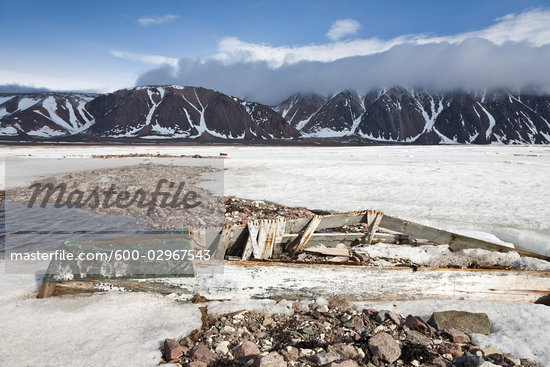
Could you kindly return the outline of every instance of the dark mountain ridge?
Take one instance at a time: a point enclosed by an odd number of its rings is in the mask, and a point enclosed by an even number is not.
[[[194,141],[298,143],[302,142],[371,144],[375,143],[404,144],[550,144],[550,96],[531,93],[513,93],[503,90],[472,92],[465,91],[435,92],[424,89],[397,87],[376,89],[363,94],[350,90],[345,90],[331,96],[324,96],[313,93],[297,93],[274,107],[246,101],[212,90],[199,87],[159,86],[147,86],[120,90],[109,94],[59,93],[0,94],[0,139],[7,141],[125,141],[140,142]]]

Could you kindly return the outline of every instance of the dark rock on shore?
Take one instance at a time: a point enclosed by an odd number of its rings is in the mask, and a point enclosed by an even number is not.
[[[430,324],[439,330],[451,329],[455,329],[465,333],[478,333],[488,335],[491,331],[491,324],[487,315],[483,313],[473,313],[462,311],[445,311],[441,312],[434,312],[429,321]]]

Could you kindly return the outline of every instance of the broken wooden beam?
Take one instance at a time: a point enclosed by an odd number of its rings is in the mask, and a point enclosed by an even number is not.
[[[360,242],[370,246],[373,240],[379,225],[383,217],[383,213],[373,210],[366,210],[366,217],[367,231],[360,241]]]
[[[329,256],[351,257],[350,256],[350,250],[347,248],[335,248],[337,247],[329,248],[311,247],[309,248],[304,249],[304,252]]]
[[[267,262],[263,261],[242,261],[238,262],[225,262],[224,274],[205,274],[190,278],[159,278],[147,280],[72,281],[47,284],[43,283],[42,288],[48,287],[48,292],[41,292],[44,296],[111,291],[142,291],[166,294],[183,299],[191,299],[197,292],[209,299],[269,299],[314,299],[318,297],[330,298],[334,297],[356,301],[384,301],[430,299],[475,300],[522,303],[532,303],[550,293],[550,271],[531,271],[479,269],[420,268],[416,271],[410,268],[396,267],[377,267],[373,266]]]
[[[432,241],[441,244],[448,244],[451,250],[456,251],[473,248],[499,252],[506,252],[515,251],[521,256],[526,256],[543,259],[550,262],[550,256],[547,256],[516,248],[501,245],[454,233],[428,226],[413,222],[394,217],[385,215],[380,222],[380,227],[394,231],[408,234],[415,238]]]
[[[291,244],[288,250],[291,253],[296,253],[302,250],[306,245],[310,238],[313,234],[319,225],[323,217],[316,214],[303,229],[300,233],[296,240]]]

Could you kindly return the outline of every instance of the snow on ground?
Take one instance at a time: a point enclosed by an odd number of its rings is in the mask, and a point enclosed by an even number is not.
[[[4,261],[0,260],[0,340],[2,344],[0,351],[0,364],[9,366],[155,366],[160,362],[161,354],[159,347],[166,337],[182,337],[195,328],[200,327],[200,312],[195,305],[183,304],[162,296],[143,293],[126,293],[39,299],[35,298],[41,275],[40,270],[36,275],[4,274]]]
[[[159,347],[165,338],[181,338],[200,325],[200,313],[197,305],[183,303],[159,295],[140,293],[116,293],[69,296],[44,299],[34,299],[41,276],[40,269],[34,275],[4,274],[4,262],[0,260],[0,336],[3,346],[0,350],[0,361],[7,361],[9,366],[57,366],[61,365],[88,366],[155,366],[160,362],[161,354]],[[531,304],[510,304],[464,301],[429,301],[383,302],[360,302],[355,304],[355,308],[389,309],[406,315],[413,314],[428,319],[432,312],[452,309],[487,313],[492,323],[492,332],[489,336],[473,334],[473,341],[483,347],[491,345],[522,358],[528,358],[545,366],[550,365],[550,335],[546,330],[550,317],[550,307]],[[208,304],[209,312],[223,313],[246,309],[252,309],[266,313],[282,312],[287,314],[291,313],[291,301],[252,300],[242,299],[230,302],[213,302]]]
[[[462,146],[318,147],[158,146],[61,146],[3,147],[0,156],[66,157],[139,152],[146,153],[219,155],[222,151],[230,156],[225,162],[225,194],[244,198],[275,201],[282,204],[341,211],[371,208],[399,217],[502,243],[512,243],[540,252],[550,254],[550,236],[548,174],[550,170],[550,146]]]
[[[224,152],[230,155],[226,162],[225,191],[227,195],[333,210],[379,209],[389,214],[423,223],[487,237],[494,236],[501,240],[550,254],[549,190],[547,181],[550,164],[550,147],[350,147],[229,147],[225,146],[193,147],[130,146],[62,147],[3,147],[0,156],[68,157],[137,152],[214,155]],[[167,337],[178,338],[199,326],[198,306],[177,302],[169,297],[147,294],[103,294],[71,296],[41,300],[35,299],[42,269],[31,275],[5,274],[4,262],[0,260],[0,341],[0,359],[14,366],[78,365],[83,366],[155,366],[160,360],[159,344]],[[488,336],[474,335],[474,341],[484,346],[493,345],[503,351],[534,360],[542,365],[550,365],[550,334],[546,331],[550,320],[550,307],[530,304],[526,305],[431,300],[384,303],[366,303],[358,305],[418,315],[427,318],[433,311],[455,309],[487,313],[493,324],[493,332]],[[288,310],[288,303],[276,304],[272,301],[242,300],[237,302],[210,304],[212,311],[223,312],[245,308],[276,311]]]

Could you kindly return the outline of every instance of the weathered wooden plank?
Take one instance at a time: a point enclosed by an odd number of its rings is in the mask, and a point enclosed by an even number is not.
[[[361,232],[344,233],[346,232],[332,232],[328,233],[320,232],[322,233],[317,232],[312,234],[306,246],[306,248],[315,246],[321,244],[327,247],[334,247],[338,244],[342,243],[348,245],[361,239],[365,234]],[[383,242],[386,243],[395,243],[400,235],[389,234],[385,233],[376,233],[373,240],[373,243]],[[285,234],[280,243],[285,243],[293,240],[299,236],[296,234]]]
[[[248,262],[226,262],[223,274],[205,274],[190,278],[174,278],[133,281],[126,280],[55,283],[53,295],[114,290],[143,291],[178,295],[183,299],[190,299],[195,293],[199,293],[209,299],[238,299],[261,298],[313,299],[319,297],[335,297],[358,301],[380,301],[429,299],[480,300],[506,302],[531,303],[550,293],[550,271],[532,271],[420,268],[416,272],[408,268],[388,268],[365,266],[309,264],[295,264],[268,262],[246,261]]]
[[[53,282],[43,282],[41,285],[37,298],[47,298],[53,296],[57,285],[59,283]]]
[[[274,240],[273,245],[271,256],[273,256],[278,245],[279,243],[280,245],[283,240],[283,238],[285,234],[286,224],[286,219],[284,218],[279,218],[277,221],[277,226]]]
[[[318,254],[330,256],[336,256],[349,257],[350,253],[349,249],[345,248],[339,248],[333,247],[335,248],[305,248],[304,250],[305,252]]]
[[[320,233],[317,232],[312,234],[305,248],[313,247],[321,245],[328,247],[335,247],[339,244],[343,244],[349,246],[353,243],[357,243],[364,234],[359,232],[349,233],[340,232]],[[280,242],[276,242],[274,246],[274,258],[278,258],[284,251],[286,244],[290,243],[298,237],[298,234],[284,234]],[[373,243],[378,243],[382,242],[387,243],[396,243],[400,235],[381,233],[376,233]]]
[[[503,252],[516,251],[522,256],[528,256],[543,259],[550,262],[550,257],[528,251],[504,246],[481,240],[435,228],[417,223],[386,215],[381,219],[380,227],[399,232],[408,234],[413,237],[433,241],[442,244],[448,244],[450,248],[454,251],[470,248],[477,248],[492,251]]]
[[[298,238],[292,243],[290,248],[290,252],[298,252],[302,250],[306,245],[312,235],[318,227],[323,217],[316,215],[310,221],[307,225],[301,232]]]
[[[257,242],[257,238],[259,229],[259,225],[258,221],[249,221],[247,224],[248,232],[248,236],[244,250],[242,254],[242,260],[249,260],[255,248],[258,253],[259,251]]]
[[[224,226],[222,230],[221,237],[220,239],[221,243],[219,244],[220,248],[223,246],[223,254],[227,253],[230,242],[232,237],[231,226]]]
[[[367,232],[360,241],[367,245],[371,244],[374,238],[376,232],[383,216],[383,213],[373,210],[367,210],[366,212]]]
[[[354,212],[342,213],[326,215],[321,216],[321,220],[317,227],[317,230],[321,230],[340,227],[346,225],[352,225],[361,223],[366,221],[366,215],[364,211]],[[303,218],[299,219],[293,220],[288,220],[285,229],[285,233],[298,233],[310,222],[311,218]]]
[[[229,243],[223,246],[228,248],[225,254],[231,256],[241,256],[243,252],[249,237],[249,232],[247,227],[243,225],[237,226],[231,226],[229,241]]]
[[[258,244],[258,251],[254,251],[254,259],[267,259],[271,258],[273,251],[273,243],[275,238],[275,234],[277,229],[277,224],[276,220],[261,220],[259,229],[257,242]]]

